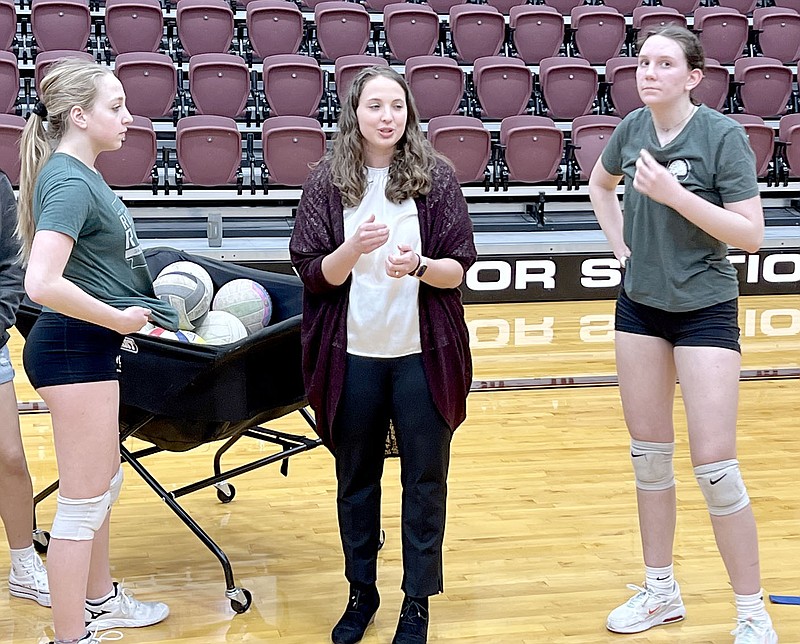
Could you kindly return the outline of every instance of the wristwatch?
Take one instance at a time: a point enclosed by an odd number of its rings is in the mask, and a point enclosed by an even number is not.
[[[412,272],[409,274],[419,279],[424,275],[428,268],[426,259],[419,254],[420,259],[420,263],[418,267]]]

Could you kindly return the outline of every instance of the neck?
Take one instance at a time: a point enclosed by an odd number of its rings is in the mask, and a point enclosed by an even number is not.
[[[688,100],[676,106],[671,106],[660,109],[651,107],[650,109],[655,127],[661,132],[667,133],[682,127],[689,119],[697,107],[690,101]]]
[[[364,149],[364,162],[366,166],[374,168],[388,168],[391,164],[394,154],[394,150],[386,152],[375,152]]]
[[[94,170],[94,165],[97,154],[82,142],[80,144],[70,139],[64,138],[59,143],[54,152],[59,152],[76,158],[89,168]]]

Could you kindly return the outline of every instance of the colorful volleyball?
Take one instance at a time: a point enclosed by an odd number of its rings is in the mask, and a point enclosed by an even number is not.
[[[224,311],[232,314],[242,322],[250,334],[268,326],[272,313],[272,304],[269,294],[263,286],[253,280],[241,278],[230,281],[219,288],[213,300],[211,308],[217,311]]]

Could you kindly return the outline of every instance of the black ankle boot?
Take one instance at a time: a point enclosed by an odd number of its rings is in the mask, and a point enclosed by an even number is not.
[[[331,636],[333,644],[355,644],[362,639],[367,628],[373,621],[380,603],[379,595],[376,587],[360,588],[351,585],[348,603],[344,613],[333,629]]]
[[[427,602],[427,598],[421,600],[405,596],[402,607],[396,631],[392,644],[426,644],[429,616]]]

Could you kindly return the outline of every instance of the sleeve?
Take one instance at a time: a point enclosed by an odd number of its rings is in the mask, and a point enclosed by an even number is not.
[[[15,231],[17,218],[16,213],[16,204],[12,187],[5,174],[0,174],[0,206],[3,210],[0,214],[0,335],[4,335],[5,331],[15,324],[17,310],[24,294],[23,283],[23,271],[21,267],[19,256],[19,244]]]
[[[86,223],[92,198],[91,191],[88,185],[80,179],[72,177],[66,177],[40,187],[42,198],[41,208],[37,218],[36,230],[46,230],[58,232],[65,234],[77,241],[82,229]]]
[[[473,227],[466,201],[454,171],[448,163],[440,163],[434,171],[434,182],[436,187],[431,194],[431,214],[438,233],[435,237],[435,242],[427,252],[432,259],[451,258],[460,263],[465,273],[478,257],[474,241]]]
[[[307,179],[303,187],[302,194],[298,207],[289,246],[291,261],[306,289],[312,293],[325,293],[344,287],[330,284],[324,277],[321,266],[323,259],[337,248],[333,224],[333,212],[330,203],[329,194],[333,186],[330,182],[330,174],[322,164]]]
[[[732,203],[745,200],[759,195],[759,190],[755,165],[755,156],[750,145],[744,128],[738,125],[729,129],[723,136],[716,155],[716,187],[724,203]]]

